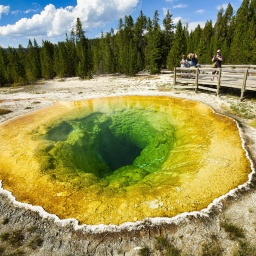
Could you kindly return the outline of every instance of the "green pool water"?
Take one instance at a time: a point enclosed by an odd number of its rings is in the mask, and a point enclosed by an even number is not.
[[[128,221],[134,221],[149,217],[171,217],[183,212],[203,209],[216,198],[246,181],[251,170],[249,161],[246,157],[236,124],[232,119],[216,114],[207,106],[201,103],[175,98],[156,96],[126,96],[90,100],[75,102],[61,102],[53,106],[24,116],[1,125],[0,140],[5,152],[0,158],[0,173],[4,188],[8,189],[21,201],[43,206],[46,210],[63,218],[72,217],[88,224],[118,224]]]

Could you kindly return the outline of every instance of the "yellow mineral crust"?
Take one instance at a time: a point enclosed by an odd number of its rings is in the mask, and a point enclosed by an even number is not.
[[[50,213],[55,214],[61,218],[75,218],[84,224],[120,224],[125,222],[141,220],[147,217],[171,217],[184,212],[189,212],[205,208],[215,199],[246,182],[251,171],[250,163],[243,148],[236,122],[230,118],[214,113],[211,108],[201,103],[187,100],[167,97],[147,96],[126,96],[120,97],[94,99],[76,102],[61,102],[49,107],[3,123],[0,127],[0,143],[1,147],[0,162],[0,177],[4,189],[11,191],[18,201],[41,206]],[[152,130],[164,132],[168,130],[169,125],[173,127],[174,133],[174,141],[170,150],[162,161],[153,171],[146,169],[140,164],[131,166],[133,174],[127,178],[130,166],[122,168],[122,176],[116,171],[108,177],[102,177],[89,173],[84,173],[66,166],[57,171],[44,167],[48,162],[48,155],[39,156],[40,149],[49,143],[45,138],[49,128],[64,121],[73,124],[75,119],[88,116],[94,113],[103,113],[98,122],[107,117],[119,115],[120,121],[123,113],[136,110],[134,116],[138,114],[138,110],[150,113],[142,117],[152,126]],[[79,132],[72,131],[65,143],[69,145],[75,144],[75,138],[80,137]],[[140,154],[147,159],[161,156],[147,156],[146,150]],[[160,141],[156,147],[164,145],[165,141]],[[97,133],[97,128],[92,128],[93,134]],[[55,141],[50,144],[56,146],[59,142]],[[165,115],[165,121],[160,119]]]

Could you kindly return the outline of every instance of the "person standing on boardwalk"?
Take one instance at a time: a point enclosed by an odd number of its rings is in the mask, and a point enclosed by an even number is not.
[[[189,67],[189,64],[187,59],[184,54],[183,56],[182,54],[182,60],[180,62],[180,66],[183,67]]]
[[[213,56],[212,61],[213,63],[214,61],[214,68],[221,68],[222,63],[223,59],[222,54],[221,56],[221,51],[222,50],[218,49],[216,55]],[[212,73],[213,75],[219,72],[217,71],[213,71]],[[213,81],[214,79],[214,75],[212,79]]]
[[[196,67],[198,63],[198,58],[196,54],[197,53],[192,53],[191,56],[191,65],[192,67]]]

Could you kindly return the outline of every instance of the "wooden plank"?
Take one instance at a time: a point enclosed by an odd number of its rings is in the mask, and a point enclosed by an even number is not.
[[[228,75],[222,73],[222,79],[223,77],[226,78],[242,78],[242,80],[244,76],[244,72],[243,74],[236,75],[238,74]]]
[[[247,79],[247,81],[252,83],[256,83],[256,77],[252,77],[248,76]]]
[[[222,68],[226,69],[227,68],[232,68],[234,69],[239,68],[243,68],[248,69],[246,68],[252,69],[256,69],[256,65],[234,65],[222,64]],[[205,68],[210,67],[213,65],[211,64],[200,64],[201,68]]]
[[[254,86],[246,85],[246,90],[245,88],[246,92],[248,90],[252,91],[256,91],[256,86]]]
[[[222,82],[221,87],[225,87],[236,88],[241,89],[242,84],[241,86],[241,84],[239,85],[232,83],[223,83]]]
[[[256,69],[248,69],[251,68],[256,68],[256,65],[229,65],[224,68],[219,69],[213,68],[181,68],[179,67],[175,69],[174,76],[176,76],[176,83],[184,84],[180,88],[188,88],[203,89],[213,91],[219,93],[221,87],[226,87],[233,88],[241,90],[241,95],[243,95],[243,91],[251,90],[256,92]],[[207,85],[216,86],[216,89],[214,88],[207,87]],[[218,71],[218,73],[213,75],[211,71]],[[212,77],[217,78],[212,81]],[[248,75],[246,77],[245,75],[247,71]],[[244,83],[246,85],[244,89],[243,87]],[[189,77],[183,77],[187,75]]]
[[[176,85],[172,88],[179,89],[195,89],[195,85]]]
[[[207,90],[210,91],[217,92],[217,89],[209,87],[199,85],[198,88],[199,89]]]
[[[193,83],[194,85],[193,79],[191,82],[191,79],[184,79],[176,81],[176,85],[178,83],[188,83],[186,84],[191,83],[189,84]]]

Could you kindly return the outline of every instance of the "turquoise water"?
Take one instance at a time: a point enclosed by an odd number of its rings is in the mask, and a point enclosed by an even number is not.
[[[47,133],[43,136],[45,147],[40,148],[39,157],[47,159],[48,164],[44,164],[43,172],[49,173],[56,178],[62,180],[68,175],[69,182],[76,182],[76,178],[87,174],[91,174],[89,181],[90,185],[102,179],[106,179],[108,182],[122,180],[122,185],[128,186],[142,180],[145,176],[158,170],[165,160],[173,145],[175,138],[175,130],[166,114],[161,112],[142,110],[134,108],[115,111],[111,114],[102,112],[93,113],[83,116],[83,111],[80,111],[79,116],[62,122],[47,128]],[[133,171],[136,170],[136,176]]]

